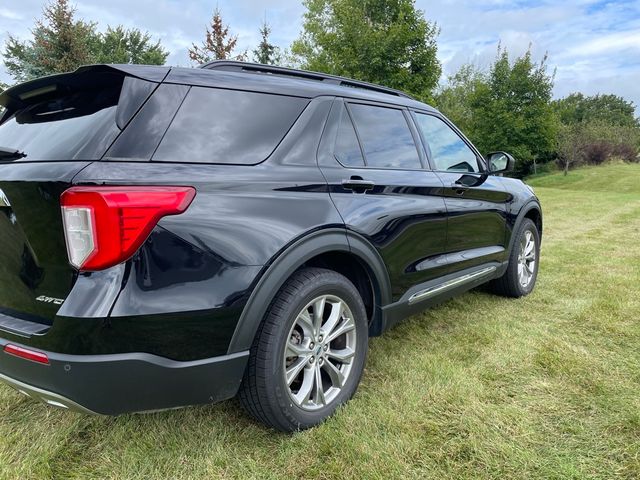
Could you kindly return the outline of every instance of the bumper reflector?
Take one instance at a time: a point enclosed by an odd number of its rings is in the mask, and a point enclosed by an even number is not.
[[[10,344],[7,344],[4,348],[4,352],[12,355],[46,365],[49,365],[49,361],[47,355],[41,352],[34,351],[30,350]]]

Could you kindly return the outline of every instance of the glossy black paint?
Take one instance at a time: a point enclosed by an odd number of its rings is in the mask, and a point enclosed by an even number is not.
[[[406,306],[409,293],[490,263],[499,275],[511,247],[511,233],[526,214],[542,223],[539,204],[532,191],[520,181],[488,174],[434,171],[413,116],[413,110],[439,115],[435,110],[412,99],[313,81],[238,72],[167,68],[146,70],[132,67],[125,71],[138,79],[128,87],[141,102],[119,115],[122,130],[101,161],[0,163],[0,187],[12,204],[0,210],[0,313],[47,326],[46,332],[32,335],[1,330],[1,339],[60,355],[103,355],[148,354],[179,362],[192,362],[237,353],[241,362],[272,298],[292,271],[322,256],[339,253],[338,259],[351,258],[361,267],[371,291],[370,334],[378,334],[401,318],[427,305]],[[295,96],[306,107],[267,159],[255,165],[202,163],[202,151],[192,157],[182,148],[182,159],[155,161],[154,154],[179,108],[193,86]],[[163,218],[134,257],[105,271],[78,274],[68,265],[59,205],[60,194],[71,185],[186,185],[196,187],[197,195],[185,213]],[[420,162],[414,169],[374,168],[363,165],[344,167],[334,155],[336,133],[346,101],[398,109],[405,117]],[[35,300],[40,296],[65,300],[62,305]],[[230,396],[228,387],[223,395],[211,394],[214,399]],[[27,89],[22,87],[9,92],[9,97]]]

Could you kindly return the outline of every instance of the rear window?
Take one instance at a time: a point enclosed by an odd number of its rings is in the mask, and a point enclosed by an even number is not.
[[[308,103],[307,99],[277,95],[201,87],[192,87],[151,160],[164,161],[232,164],[256,164],[266,159],[273,151],[284,137]]]
[[[78,90],[62,95],[48,96],[46,100],[36,101],[12,114],[0,127],[0,147],[20,151],[20,158],[11,159],[15,161],[85,160],[100,159],[119,132],[115,119],[122,81],[110,87],[93,90]]]

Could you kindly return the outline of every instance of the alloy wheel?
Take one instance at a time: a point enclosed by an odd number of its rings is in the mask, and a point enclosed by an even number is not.
[[[334,295],[322,295],[309,302],[298,314],[290,330],[284,354],[283,367],[285,382],[291,398],[297,406],[305,410],[317,410],[331,404],[341,392],[350,375],[356,351],[356,325],[351,311],[345,301]]]
[[[520,243],[520,249],[518,259],[518,281],[522,287],[528,287],[534,276],[536,265],[536,249],[535,238],[533,234],[530,230],[526,230],[525,234]]]

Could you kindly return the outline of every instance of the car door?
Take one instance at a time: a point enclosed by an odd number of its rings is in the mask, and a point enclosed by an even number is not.
[[[435,113],[413,112],[413,116],[422,139],[431,166],[444,185],[444,197],[448,213],[448,234],[446,250],[450,264],[449,273],[496,262],[506,261],[506,203],[511,199],[499,180],[486,172],[485,162],[467,140],[446,120]]]
[[[446,245],[446,209],[442,195],[443,184],[437,175],[424,169],[426,159],[408,110],[388,105],[355,102],[337,99],[332,108],[319,150],[319,165],[328,183],[331,197],[348,229],[366,238],[378,251],[387,267],[391,283],[394,301],[398,300],[410,287],[441,276],[448,266],[444,252]]]

